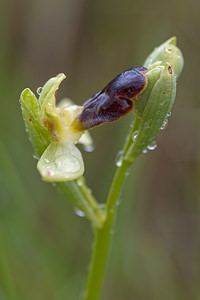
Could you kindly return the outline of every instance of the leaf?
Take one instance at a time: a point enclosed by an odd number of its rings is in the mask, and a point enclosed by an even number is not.
[[[47,147],[52,140],[52,138],[49,132],[44,127],[41,123],[40,121],[39,114],[39,103],[37,99],[31,90],[27,88],[21,93],[20,100],[23,117],[28,135],[34,149],[37,156],[40,157]]]

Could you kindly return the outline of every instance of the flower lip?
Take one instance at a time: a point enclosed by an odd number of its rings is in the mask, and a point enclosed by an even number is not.
[[[77,126],[82,126],[83,129],[88,129],[100,125],[105,122],[111,122],[117,120],[123,116],[127,114],[132,110],[134,105],[132,101],[138,95],[146,88],[147,84],[147,78],[145,75],[147,69],[143,67],[138,67],[126,71],[122,73],[115,78],[104,87],[103,90],[96,94],[88,100],[83,104],[84,108],[79,117],[77,121]]]

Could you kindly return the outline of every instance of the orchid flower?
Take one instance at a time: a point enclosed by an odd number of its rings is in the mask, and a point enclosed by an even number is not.
[[[69,100],[64,99],[57,107],[56,102],[55,93],[65,76],[64,74],[60,74],[50,79],[43,87],[38,89],[39,99],[28,89],[24,90],[21,95],[21,103],[24,119],[29,136],[37,155],[39,158],[37,168],[41,175],[43,180],[51,182],[55,182],[70,181],[78,178],[84,174],[84,165],[82,155],[76,145],[77,143],[81,143],[88,149],[92,149],[92,140],[90,135],[86,130],[102,124],[102,123],[115,121],[128,113],[132,110],[134,105],[132,100],[142,92],[147,86],[146,68],[140,67],[123,72],[119,75],[107,85],[103,90],[96,94],[81,106],[75,105]]]
[[[40,157],[40,153],[36,153],[40,158],[38,162],[37,167],[43,179],[43,180],[52,182],[73,180],[81,176],[84,171],[84,165],[81,153],[75,144],[79,142],[88,147],[92,147],[92,140],[88,132],[78,129],[73,126],[73,122],[83,109],[83,106],[74,105],[69,99],[63,99],[57,107],[56,104],[55,93],[58,88],[61,81],[65,78],[65,74],[60,74],[55,77],[51,78],[43,87],[38,89],[39,99],[37,100],[33,93],[29,89],[25,89],[22,93],[21,98],[22,107],[26,126],[30,134],[33,129],[33,127],[38,128],[37,133],[42,139],[45,132],[46,137],[43,138],[47,140],[48,145]],[[27,118],[26,115],[27,107],[29,106],[28,112],[30,113],[30,104],[33,108],[33,102],[35,106],[33,111],[35,116]],[[34,133],[31,140],[35,139]]]

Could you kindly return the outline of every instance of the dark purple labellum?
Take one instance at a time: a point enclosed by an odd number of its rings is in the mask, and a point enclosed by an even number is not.
[[[142,92],[146,88],[147,82],[147,78],[144,74],[148,70],[143,67],[139,67],[128,70],[122,73],[106,85],[106,87],[101,91],[88,100],[83,104],[84,108],[77,121],[83,129],[88,129],[99,125],[105,122],[111,122],[117,120],[128,113],[132,110],[134,105],[132,100]]]

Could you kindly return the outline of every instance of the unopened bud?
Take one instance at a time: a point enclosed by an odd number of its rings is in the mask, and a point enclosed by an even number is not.
[[[145,91],[135,99],[136,114],[138,117],[138,122],[137,135],[134,135],[133,144],[129,151],[125,155],[127,160],[131,161],[141,153],[151,148],[152,143],[156,144],[155,143],[155,139],[162,126],[170,112],[174,102],[176,93],[176,77],[170,65],[167,63],[163,66],[159,66],[154,68],[145,74],[148,79],[148,85]]]
[[[154,49],[154,50],[147,58],[144,64],[145,67],[149,69],[156,63],[157,65],[160,61],[161,66],[162,65],[166,64],[164,63],[169,63],[169,64],[173,70],[177,78],[178,78],[183,68],[184,61],[183,56],[180,50],[176,45],[176,37],[172,37],[158,47]]]

